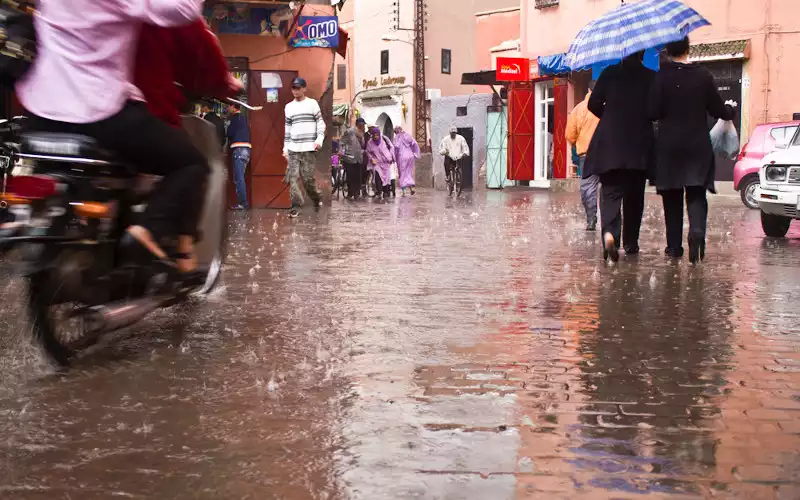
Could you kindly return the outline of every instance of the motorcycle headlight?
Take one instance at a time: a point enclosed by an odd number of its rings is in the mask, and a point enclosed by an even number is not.
[[[767,166],[765,173],[765,177],[768,182],[785,182],[787,177],[787,167],[783,166]]]

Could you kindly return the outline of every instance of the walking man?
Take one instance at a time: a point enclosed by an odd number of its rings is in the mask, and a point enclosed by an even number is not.
[[[591,94],[591,88],[584,100],[573,109],[568,118],[566,130],[566,140],[575,146],[578,157],[578,165],[582,174],[585,163],[586,152],[599,122],[598,118],[588,110],[588,104]],[[586,231],[596,231],[598,204],[597,198],[599,179],[599,175],[591,175],[586,178],[581,177],[580,188],[581,199],[586,212],[587,222]]]
[[[247,189],[245,175],[251,156],[250,130],[248,121],[245,115],[241,113],[241,106],[237,103],[231,103],[228,108],[230,118],[230,122],[226,134],[230,144],[233,162],[233,172],[238,204],[234,209],[239,210],[248,210]]]
[[[444,156],[444,162],[446,178],[451,180],[456,168],[461,168],[460,163],[461,159],[465,156],[470,156],[469,148],[465,138],[457,133],[457,127],[451,126],[449,130],[449,135],[444,138],[440,145],[440,155]]]
[[[316,184],[314,174],[316,158],[316,152],[320,150],[324,140],[326,128],[318,102],[312,98],[306,97],[307,83],[302,77],[296,77],[292,83],[292,93],[295,99],[285,106],[285,127],[284,148],[283,152],[288,161],[285,182],[289,184],[292,207],[289,216],[293,218],[298,216],[300,208],[304,202],[304,198],[299,183],[301,177],[306,192],[313,202],[316,209],[321,206],[321,196]]]
[[[362,185],[362,166],[364,158],[364,152],[366,136],[365,126],[366,122],[363,118],[358,118],[355,123],[355,127],[349,127],[344,133],[341,140],[343,155],[342,157],[346,175],[348,187],[348,199],[353,200],[357,199],[361,193]]]

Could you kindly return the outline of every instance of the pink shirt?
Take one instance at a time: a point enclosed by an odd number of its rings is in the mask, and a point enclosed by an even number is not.
[[[36,115],[53,120],[71,123],[89,123],[102,120],[118,113],[129,99],[144,100],[132,82],[135,56],[140,26],[145,23],[168,27],[188,25],[200,18],[203,0],[38,0],[39,13],[35,19],[39,48],[35,64],[16,88],[19,100],[27,110]]]

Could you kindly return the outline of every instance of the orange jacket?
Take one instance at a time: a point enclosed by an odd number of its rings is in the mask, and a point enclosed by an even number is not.
[[[575,144],[578,155],[584,155],[587,151],[593,135],[599,123],[599,119],[592,113],[588,109],[588,101],[592,91],[586,94],[586,98],[573,109],[568,118],[566,130],[566,139],[570,144]]]

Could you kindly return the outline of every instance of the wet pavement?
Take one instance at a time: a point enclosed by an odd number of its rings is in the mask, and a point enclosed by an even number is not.
[[[225,286],[208,300],[154,317],[105,341],[67,373],[54,374],[26,342],[19,279],[1,285],[3,338],[0,348],[0,498],[397,499],[656,498],[800,499],[800,226],[784,241],[763,240],[757,211],[746,210],[736,198],[713,198],[707,261],[697,268],[665,259],[659,198],[648,198],[640,257],[605,267],[594,235],[585,232],[577,194],[479,192],[454,202],[440,193],[427,192],[386,204],[339,204],[293,221],[274,211],[235,215]]]

